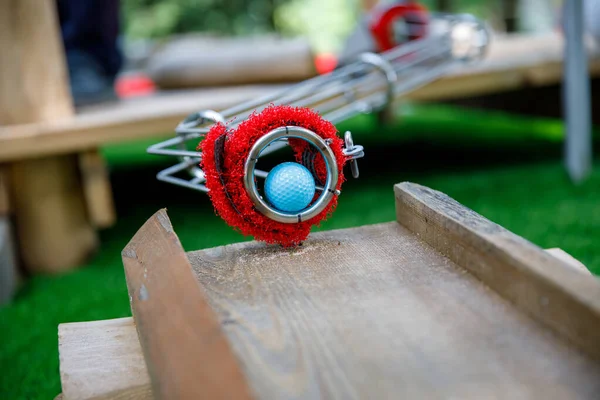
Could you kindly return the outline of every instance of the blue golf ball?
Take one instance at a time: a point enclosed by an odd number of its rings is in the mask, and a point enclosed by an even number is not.
[[[280,211],[293,213],[301,211],[309,205],[315,194],[315,182],[313,177],[309,170],[301,164],[293,162],[285,162],[278,165],[271,170],[267,176],[264,188],[265,194],[267,199],[272,206]]]

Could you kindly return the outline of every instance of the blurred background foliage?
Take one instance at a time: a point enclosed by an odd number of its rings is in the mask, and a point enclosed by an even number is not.
[[[285,36],[305,36],[316,52],[333,53],[340,51],[345,39],[356,25],[362,13],[361,0],[122,0],[123,20],[123,31],[127,40],[146,39],[160,39],[175,34],[198,32],[221,35],[242,36],[273,33]],[[502,0],[483,1],[477,0],[456,0],[448,2],[450,10],[471,13],[487,20],[493,25],[502,24],[499,17],[503,4]],[[442,2],[435,0],[420,1],[431,10],[436,10]]]

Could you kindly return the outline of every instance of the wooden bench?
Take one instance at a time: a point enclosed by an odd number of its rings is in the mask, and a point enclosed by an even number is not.
[[[150,97],[122,101],[117,104],[87,108],[76,114],[69,93],[56,16],[52,4],[33,0],[9,0],[0,3],[0,39],[11,46],[3,46],[3,55],[0,59],[0,215],[10,215],[14,217],[22,261],[32,271],[56,272],[81,264],[97,246],[96,230],[114,224],[115,216],[107,170],[97,148],[105,144],[161,136],[173,130],[177,123],[191,112],[206,108],[223,109],[246,99],[266,94],[286,85],[261,85],[162,92]],[[456,72],[414,92],[407,98],[417,101],[434,101],[476,96],[528,87],[556,84],[561,81],[563,41],[558,34],[535,36],[508,36],[495,38],[486,62]],[[590,71],[593,76],[600,76],[600,59],[597,52],[592,52]]]

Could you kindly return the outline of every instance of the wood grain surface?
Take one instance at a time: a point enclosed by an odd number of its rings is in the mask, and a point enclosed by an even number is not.
[[[522,310],[569,340],[600,361],[600,281],[573,269],[563,261],[458,203],[444,194],[416,184],[406,182],[395,186],[397,220],[438,251],[466,269],[488,286]]]
[[[562,341],[554,333],[519,311],[465,270],[437,252],[400,224],[394,222],[344,230],[316,233],[302,246],[292,250],[250,242],[187,253],[192,266],[257,397],[268,399],[326,398],[349,399],[367,398],[488,399],[593,399],[600,391],[600,364]]]
[[[152,392],[156,399],[250,399],[251,395],[243,375],[223,333],[218,320],[208,304],[201,288],[195,278],[189,262],[164,210],[160,210],[143,225],[122,252],[123,261],[132,310],[145,360],[152,383]]]
[[[109,174],[108,166],[100,150],[96,149],[78,154],[78,165],[89,218],[96,228],[107,228],[113,226],[116,221],[116,214]]]
[[[63,399],[68,400],[115,398],[133,400],[152,399],[150,381],[135,327],[131,318],[120,318],[111,320],[60,324],[58,330],[60,371]]]

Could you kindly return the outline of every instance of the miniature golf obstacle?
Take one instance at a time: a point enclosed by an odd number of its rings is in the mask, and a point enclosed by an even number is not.
[[[155,399],[206,398],[456,398],[597,399],[600,380],[600,281],[457,203],[444,194],[416,184],[402,183],[394,187],[397,222],[315,233],[301,247],[291,250],[252,241],[185,253],[164,209],[158,212],[143,225],[122,252],[133,318],[59,325],[60,374],[64,399],[118,398]]]
[[[207,110],[191,114],[175,128],[178,136],[147,148],[149,153],[176,157],[179,162],[157,174],[159,180],[208,193],[218,215],[237,230],[258,240],[289,246],[297,245],[306,239],[312,226],[326,219],[335,208],[344,178],[343,165],[350,162],[354,178],[358,177],[357,159],[364,155],[362,146],[355,145],[350,132],[346,132],[343,139],[338,136],[334,124],[361,113],[381,111],[398,97],[440,77],[458,66],[481,59],[486,51],[489,39],[487,30],[482,22],[469,15],[445,16],[428,21],[420,6],[398,4],[384,8],[374,34],[378,37],[385,34],[385,40],[379,43],[380,54],[370,52],[361,54],[356,60],[329,73],[300,83],[278,93],[241,104],[219,113]],[[260,157],[290,145],[296,161],[312,172],[318,193],[306,208],[292,212],[282,210],[269,203],[260,192],[256,180],[269,174],[256,166]],[[406,36],[410,41],[396,40],[395,25],[402,21],[406,29],[416,31]],[[190,151],[188,144],[200,141],[198,148]],[[420,17],[415,20],[413,15],[418,11]]]

